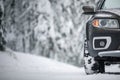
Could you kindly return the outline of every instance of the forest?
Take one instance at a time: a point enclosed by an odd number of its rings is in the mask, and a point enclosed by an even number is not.
[[[52,59],[66,63],[74,65],[79,66],[83,63],[83,47],[85,35],[85,24],[89,18],[91,16],[86,16],[83,14],[82,6],[85,5],[92,5],[95,7],[98,0],[0,0],[0,38],[1,36],[0,45],[1,49],[4,50],[4,47],[15,51],[29,53],[35,55],[43,56]]]

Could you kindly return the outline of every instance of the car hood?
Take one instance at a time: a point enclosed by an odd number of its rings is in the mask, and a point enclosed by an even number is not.
[[[107,9],[97,11],[99,12],[104,12],[102,13],[107,12],[112,13],[117,15],[120,16],[120,8],[116,8],[118,9]]]

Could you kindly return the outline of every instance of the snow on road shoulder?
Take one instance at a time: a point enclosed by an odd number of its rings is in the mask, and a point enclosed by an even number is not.
[[[35,72],[33,71],[37,72],[35,71],[40,72],[38,71],[47,72],[78,72],[79,70],[79,68],[73,66],[67,65],[63,63],[58,62],[53,60],[38,56],[28,54],[15,52],[11,53],[7,52],[0,52],[0,72],[3,71],[26,71]]]

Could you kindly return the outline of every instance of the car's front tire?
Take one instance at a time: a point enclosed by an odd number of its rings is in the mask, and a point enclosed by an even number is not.
[[[105,72],[105,68],[104,63],[103,61],[97,61],[93,58],[95,57],[90,56],[90,54],[88,50],[87,41],[85,41],[84,48],[84,67],[86,74],[90,74],[99,73],[104,73]]]

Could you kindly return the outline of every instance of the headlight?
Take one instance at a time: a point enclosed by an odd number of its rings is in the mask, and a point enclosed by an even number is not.
[[[114,19],[95,19],[92,21],[92,25],[95,27],[102,28],[119,28],[119,25],[118,20]]]

